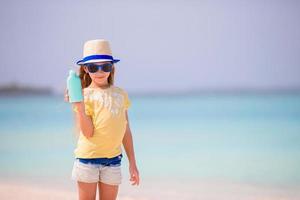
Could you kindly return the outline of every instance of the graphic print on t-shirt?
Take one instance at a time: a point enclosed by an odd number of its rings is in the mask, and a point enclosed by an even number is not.
[[[112,115],[115,116],[119,114],[121,112],[123,103],[124,103],[124,97],[120,92],[115,90],[109,91],[92,91],[90,90],[85,92],[86,98],[87,98],[91,101],[96,101],[97,104],[99,104],[99,106],[102,106],[109,110]]]

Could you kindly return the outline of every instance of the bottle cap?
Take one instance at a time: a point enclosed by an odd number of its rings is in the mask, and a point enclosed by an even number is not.
[[[73,76],[77,75],[75,71],[71,70],[70,69],[69,74],[71,76]]]

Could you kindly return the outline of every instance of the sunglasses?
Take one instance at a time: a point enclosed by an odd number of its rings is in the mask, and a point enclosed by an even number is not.
[[[107,72],[111,72],[112,70],[112,68],[113,64],[109,62],[110,63],[106,63],[99,65],[93,63],[89,63],[85,64],[85,65],[90,73],[94,73],[98,71],[99,69],[99,67],[102,71]]]

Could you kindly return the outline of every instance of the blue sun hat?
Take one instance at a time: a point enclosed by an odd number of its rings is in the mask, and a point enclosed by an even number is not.
[[[83,65],[87,63],[101,62],[104,61],[111,61],[112,63],[116,63],[120,61],[119,59],[114,59],[112,55],[112,53],[109,42],[107,40],[101,39],[97,39],[93,40],[90,40],[85,42],[84,45],[83,54],[83,58],[75,63],[78,65]]]

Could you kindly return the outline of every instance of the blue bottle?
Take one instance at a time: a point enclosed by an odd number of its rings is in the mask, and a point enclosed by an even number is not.
[[[79,102],[83,101],[82,88],[80,77],[72,70],[70,70],[69,73],[69,75],[67,79],[67,86],[69,98],[69,102],[71,103],[75,102]]]

